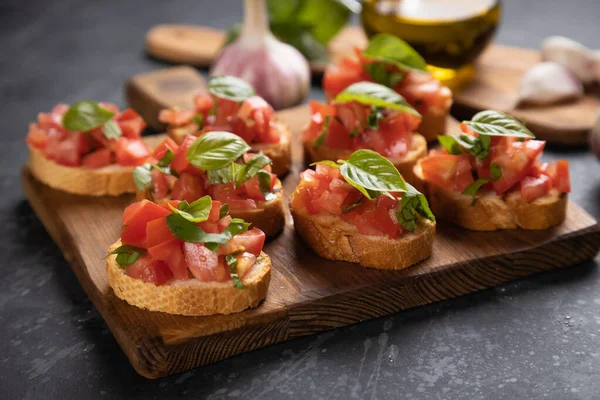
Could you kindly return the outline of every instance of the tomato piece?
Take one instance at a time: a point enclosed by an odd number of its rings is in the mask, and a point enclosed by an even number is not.
[[[103,148],[90,153],[84,156],[82,160],[82,165],[85,167],[95,169],[104,167],[112,164],[112,155],[110,149],[107,148]]]
[[[186,125],[192,122],[196,114],[196,112],[192,110],[183,110],[172,108],[170,109],[166,109],[160,110],[159,115],[159,121],[175,127],[182,126]]]
[[[114,118],[120,127],[122,132],[122,136],[127,138],[134,139],[141,139],[141,132],[146,128],[146,124],[142,117],[134,110],[132,108],[128,108],[119,114]]]
[[[42,129],[36,123],[29,123],[29,129],[28,133],[26,137],[26,142],[31,146],[39,149],[43,149],[49,140],[49,136],[46,130]]]
[[[170,138],[168,137],[162,141],[154,150],[152,153],[152,157],[157,160],[159,160],[163,158],[169,148],[173,153],[177,153],[179,146]]]
[[[464,155],[454,155],[446,154],[444,155],[430,156],[425,158],[420,161],[423,175],[426,181],[433,183],[441,187],[445,187],[456,192],[461,192],[474,182],[471,171],[471,167],[468,156]]]
[[[50,136],[44,149],[44,152],[47,158],[54,161],[59,164],[67,166],[77,166],[81,165],[81,151],[80,153],[82,136],[79,132],[70,132],[65,138],[61,135]]]
[[[135,166],[143,164],[150,154],[149,149],[141,139],[131,139],[123,137],[120,137],[116,142],[115,154],[117,163],[124,166]]]
[[[144,254],[125,269],[125,273],[132,278],[141,280],[147,283],[153,283],[158,286],[168,282],[173,276],[173,275],[166,262],[153,260],[148,254]]]
[[[218,252],[219,255],[224,255],[236,253],[242,251],[248,252],[257,256],[259,256],[263,248],[266,239],[264,232],[257,228],[253,228],[241,234],[236,235],[224,245],[220,246]]]
[[[171,193],[171,198],[179,200],[185,200],[190,203],[206,195],[206,191],[204,187],[204,183],[203,179],[197,176],[185,172],[182,173],[173,186]]]
[[[544,175],[540,175],[539,177],[534,177],[528,176],[523,179],[520,183],[520,187],[521,195],[524,201],[530,202],[547,194],[552,187],[552,181],[548,176]]]
[[[237,262],[236,271],[240,279],[243,279],[248,273],[256,261],[256,256],[253,254],[248,252],[244,252],[241,254],[236,256]]]
[[[208,193],[213,200],[217,200],[225,204],[229,204],[230,210],[252,210],[257,208],[255,200],[242,197],[235,189],[233,184],[214,184],[208,186]]]
[[[334,118],[330,120],[328,127],[325,140],[325,144],[327,147],[339,149],[352,149],[352,141],[347,130],[337,119]]]
[[[200,94],[194,97],[194,101],[196,112],[201,114],[205,116],[208,116],[215,103],[211,95],[207,94]]]
[[[168,227],[166,218],[158,218],[148,222],[146,225],[146,243],[145,248],[150,248],[159,245],[159,244],[177,239]]]
[[[326,211],[334,215],[340,215],[342,212],[342,205],[347,196],[346,193],[338,193],[325,190],[317,200],[316,198],[314,205],[321,210]]]
[[[155,201],[159,201],[163,199],[168,195],[170,188],[169,182],[167,177],[164,173],[157,169],[152,169],[151,173],[152,181],[152,193]]]
[[[329,96],[334,96],[338,94],[351,84],[363,81],[370,80],[368,76],[364,71],[363,66],[360,59],[350,57],[346,57],[337,65],[330,64],[326,69],[324,74],[322,83],[325,91]]]
[[[185,280],[189,279],[189,276],[185,257],[182,249],[181,240],[177,239],[171,241],[163,242],[148,249],[148,253],[154,260],[158,260],[166,262],[174,277],[179,280]]]
[[[216,253],[213,252],[207,248],[201,243],[190,243],[186,242],[184,245],[184,250],[185,258],[188,267],[193,276],[197,279],[204,282],[219,281],[226,281],[229,276],[229,272],[224,270],[224,265],[219,266],[219,259]]]
[[[257,201],[265,201],[265,198],[260,188],[259,179],[258,181],[258,176],[255,176],[243,184],[243,186],[246,191],[248,198],[253,199]]]
[[[236,114],[232,123],[234,127],[234,133],[243,138],[246,142],[251,143],[254,141],[264,143],[275,142],[279,142],[279,137],[271,135],[271,122],[274,118],[274,110],[262,97],[256,96],[252,96],[243,101]]]
[[[211,210],[210,210],[208,218],[208,221],[212,221],[215,222],[219,221],[220,217],[220,211],[222,204],[220,201],[216,200],[212,200]]]
[[[231,118],[237,113],[239,106],[237,102],[230,100],[221,98],[217,98],[216,105],[214,125],[221,125],[228,124]]]
[[[561,160],[556,163],[556,176],[553,183],[555,188],[560,192],[567,193],[571,192],[571,188],[569,172],[569,166],[567,160]]]
[[[497,145],[492,147],[491,151],[490,162],[496,164],[501,168],[502,176],[491,183],[493,188],[497,194],[502,194],[514,186],[524,178],[530,172],[530,167],[541,153],[545,143],[544,141],[531,140],[519,142],[511,138],[503,138]]]
[[[191,165],[186,157],[187,151],[192,143],[198,138],[188,134],[184,139],[180,145],[174,156],[170,167],[176,172],[180,174],[187,168]]]
[[[146,227],[147,223],[153,220],[170,214],[171,212],[160,206],[147,200],[143,200],[133,204],[126,208],[123,218],[123,228],[121,234],[121,239],[123,243],[132,245],[136,247],[144,248],[146,244]]]
[[[171,200],[167,202],[165,202],[160,204],[161,207],[170,212],[172,212],[170,206],[173,206],[174,208],[178,208],[179,200]]]
[[[351,133],[355,132],[357,134],[363,131],[367,124],[367,117],[370,113],[369,108],[362,104],[357,102],[348,102],[346,103],[334,103],[335,114],[340,120],[346,130]]]

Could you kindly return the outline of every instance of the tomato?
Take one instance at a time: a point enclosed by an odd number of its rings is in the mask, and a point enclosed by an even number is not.
[[[230,120],[237,112],[239,107],[238,103],[234,101],[221,98],[217,98],[216,101],[217,102],[216,107],[214,125],[221,125],[228,124]]]
[[[207,94],[199,94],[194,98],[194,102],[196,110],[196,112],[201,114],[205,116],[208,116],[215,103],[211,95]]]
[[[179,146],[170,138],[168,137],[160,143],[155,149],[152,153],[152,157],[158,161],[159,160],[163,158],[169,148],[173,153],[177,153]]]
[[[116,142],[116,149],[115,151],[117,163],[124,166],[135,166],[143,164],[150,154],[149,149],[141,139],[129,139],[121,136]]]
[[[243,187],[246,191],[247,197],[254,200],[259,201],[264,201],[266,200],[262,191],[261,190],[259,181],[257,176],[255,176],[243,184]],[[273,191],[274,186],[277,178],[275,174],[270,174],[270,191]]]
[[[197,176],[185,172],[182,173],[173,186],[171,193],[171,198],[181,200],[185,200],[190,203],[206,195],[203,179]]]
[[[218,255],[223,255],[235,253],[243,251],[259,256],[263,248],[265,241],[265,233],[257,228],[253,228],[241,234],[236,235],[226,244],[219,247]]]
[[[362,63],[358,58],[346,57],[337,65],[330,64],[326,69],[324,74],[322,83],[325,91],[329,96],[334,96],[338,94],[351,84],[366,80],[369,80],[368,76],[364,71]]]
[[[141,280],[147,283],[153,283],[158,286],[163,284],[170,280],[173,276],[173,275],[166,262],[153,260],[148,254],[144,254],[125,269],[125,273],[132,278]]]
[[[502,176],[491,183],[493,188],[497,194],[502,194],[519,182],[528,174],[530,167],[542,152],[545,142],[534,140],[529,140],[521,142],[514,140],[514,138],[504,138],[499,143],[491,148],[490,163],[495,163],[501,168]]]
[[[248,252],[244,252],[241,254],[236,256],[237,262],[236,271],[240,279],[244,278],[250,270],[256,261],[256,256],[253,254]]]
[[[424,178],[427,181],[456,192],[461,192],[474,182],[471,170],[471,166],[469,160],[469,156],[463,155],[456,155],[444,154],[446,155],[430,156],[420,160],[420,164]]]
[[[123,243],[132,245],[136,247],[144,248],[146,244],[146,224],[151,221],[158,218],[163,217],[171,213],[171,212],[160,206],[147,200],[143,200],[133,204],[126,208],[123,218],[123,228],[121,234],[121,239]]]
[[[315,199],[313,205],[317,208],[321,210],[326,211],[334,215],[340,215],[342,211],[342,205],[347,196],[347,193],[337,193],[326,190],[324,190],[319,198]]]
[[[194,136],[188,134],[184,139],[177,150],[173,159],[170,167],[176,172],[180,174],[187,168],[191,165],[187,159],[187,151],[190,146],[197,138]]]
[[[378,130],[381,131],[384,137],[393,136],[391,137],[406,136],[408,132],[412,132],[417,130],[421,122],[421,118],[408,113],[394,112],[380,120]]]
[[[521,195],[524,201],[530,202],[547,194],[552,187],[552,181],[548,176],[544,175],[540,175],[539,177],[532,177],[528,176],[523,179],[520,183],[520,187]]]
[[[352,149],[352,141],[346,129],[336,118],[330,119],[324,143],[327,147],[339,149]]]
[[[146,124],[141,116],[137,112],[130,108],[128,108],[116,116],[115,119],[121,129],[123,137],[134,139],[139,139],[141,136],[141,132],[146,128]]]
[[[182,126],[186,125],[192,122],[196,114],[196,112],[192,110],[182,110],[174,108],[166,109],[160,110],[159,115],[159,121],[175,127]],[[212,106],[212,100],[211,103]]]
[[[553,183],[555,188],[560,192],[567,193],[571,192],[570,178],[569,173],[569,168],[568,161],[564,160],[561,160],[556,163],[556,176]]]
[[[160,201],[168,195],[170,188],[169,182],[166,174],[157,169],[152,169],[151,173],[152,183],[152,193],[155,201]]]
[[[82,134],[78,132],[70,132],[66,137],[58,136],[50,136],[44,149],[44,152],[47,158],[54,161],[59,164],[67,166],[77,166],[81,165],[81,154],[80,150],[82,146]]]
[[[217,254],[208,249],[201,243],[190,243],[186,242],[184,245],[184,252],[187,265],[193,276],[197,279],[204,282],[218,281],[222,282],[227,281],[230,277],[229,273],[226,269],[226,265],[222,262],[221,266]]]
[[[222,205],[221,201],[216,200],[212,200],[211,210],[210,210],[208,218],[209,221],[217,222],[220,218],[220,212]]]
[[[187,280],[189,277],[186,261],[182,248],[182,242],[179,239],[163,242],[148,249],[148,253],[154,260],[158,260],[166,262],[174,277],[179,280]]]
[[[95,169],[104,167],[112,164],[112,155],[110,149],[104,148],[92,152],[84,156],[82,160],[82,165],[85,167]]]
[[[218,200],[223,203],[229,204],[230,210],[249,210],[256,209],[256,202],[252,199],[242,197],[236,190],[233,184],[214,184],[208,186],[208,193],[214,200]]]
[[[335,114],[339,119],[346,130],[351,133],[356,132],[357,134],[363,131],[367,124],[367,117],[370,113],[370,109],[366,106],[357,102],[347,102],[345,103],[334,103],[333,107],[335,108]]]
[[[31,146],[39,149],[43,149],[49,140],[49,136],[46,130],[42,129],[35,123],[29,123],[29,129],[28,133],[26,137],[26,142]]]
[[[251,143],[255,141],[264,143],[279,142],[279,137],[271,135],[271,122],[274,118],[274,110],[264,99],[258,96],[252,96],[243,101],[236,114],[232,123],[234,127],[234,133],[243,138],[246,142]]]
[[[148,222],[146,225],[146,241],[145,248],[150,248],[165,242],[172,241],[177,239],[168,227],[166,218],[158,218]]]
[[[171,206],[175,207],[173,208],[178,208],[178,204],[181,202],[178,200],[171,200],[160,204],[161,207],[170,212],[172,211],[170,207]]]

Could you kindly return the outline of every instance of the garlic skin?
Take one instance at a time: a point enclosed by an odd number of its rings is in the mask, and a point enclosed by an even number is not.
[[[276,109],[280,109],[296,105],[302,102],[307,95],[310,87],[310,71],[308,63],[302,54],[295,48],[276,39],[269,30],[266,4],[266,0],[245,0],[245,13],[244,22],[239,37],[223,50],[213,65],[210,72],[210,76],[229,75],[238,77],[249,83],[257,93]]]
[[[596,123],[591,132],[589,137],[589,141],[592,152],[596,155],[596,156],[600,161],[600,115],[599,113]]]
[[[542,43],[541,48],[542,60],[555,62],[562,65],[585,85],[593,82],[597,79],[596,70],[596,58],[594,54],[591,50],[579,43],[566,37],[558,36],[547,37]]]
[[[542,62],[535,65],[524,73],[520,81],[518,103],[520,104],[524,103],[540,105],[546,105],[571,99],[575,100],[583,96],[583,87],[581,83],[571,75],[567,69],[561,65],[553,62]]]

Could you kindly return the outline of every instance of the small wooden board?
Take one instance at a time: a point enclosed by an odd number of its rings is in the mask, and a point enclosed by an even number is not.
[[[566,221],[560,226],[544,231],[506,231],[481,233],[465,230],[440,221],[432,257],[424,262],[402,271],[382,271],[364,268],[359,265],[321,259],[303,244],[294,232],[292,217],[288,215],[284,232],[266,245],[265,250],[271,257],[273,266],[272,279],[267,299],[257,308],[229,316],[185,317],[141,310],[115,297],[108,285],[104,258],[108,248],[119,236],[123,208],[134,200],[132,196],[93,198],[72,195],[54,190],[36,181],[25,166],[22,172],[22,181],[25,193],[32,207],[62,251],[92,301],[103,317],[135,369],[143,376],[156,378],[184,371],[272,344],[390,314],[402,310],[474,292],[542,271],[565,267],[593,258],[600,248],[600,227],[593,218],[575,204],[569,203]],[[284,181],[285,193],[289,194],[298,182],[299,173],[303,168],[301,147],[296,136],[307,120],[308,110],[305,106],[280,112],[278,117],[289,124],[294,134],[292,171]]]

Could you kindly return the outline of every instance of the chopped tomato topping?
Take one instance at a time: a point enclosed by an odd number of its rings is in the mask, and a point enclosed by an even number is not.
[[[170,125],[176,127],[183,126],[191,123],[193,119],[196,114],[196,112],[192,110],[182,110],[173,108],[171,109],[166,109],[160,110],[159,115],[159,121]]]
[[[171,197],[178,200],[185,200],[190,203],[202,197],[206,194],[203,179],[200,177],[184,172],[176,181],[172,188]]]
[[[166,262],[174,277],[179,280],[186,280],[189,278],[186,260],[183,253],[181,242],[178,238],[173,240],[164,242],[148,248],[148,253],[153,259]]]
[[[527,202],[530,202],[546,195],[552,187],[552,183],[549,177],[545,175],[541,175],[537,177],[526,176],[520,183],[520,188],[522,199]]]
[[[187,151],[192,143],[195,141],[196,137],[191,135],[187,135],[182,142],[177,150],[173,159],[170,167],[176,172],[180,174],[187,168],[191,165],[190,164],[186,157]]]
[[[150,154],[149,149],[141,139],[130,139],[123,137],[117,139],[115,152],[117,161],[120,165],[129,166],[135,166],[143,164],[144,162]]]
[[[117,115],[115,119],[121,129],[123,137],[133,139],[137,139],[141,138],[141,132],[146,128],[146,124],[141,116],[137,112],[130,108],[127,109],[120,113],[115,106]]]
[[[146,223],[146,239],[145,248],[150,248],[158,245],[165,242],[171,241],[176,239],[167,224],[166,218],[157,218]],[[168,211],[171,212],[170,208]]]
[[[554,179],[554,187],[561,192],[567,193],[571,192],[570,178],[569,173],[569,168],[568,161],[564,160],[561,160],[556,163],[556,175]]]
[[[227,244],[220,247],[219,252],[220,255],[236,253],[242,251],[243,251],[259,256],[262,250],[266,238],[264,232],[256,228],[254,228],[241,234],[235,235]]]
[[[474,182],[471,170],[471,166],[468,155],[457,155],[443,154],[436,156],[430,156],[425,158],[420,161],[420,165],[422,169],[423,176],[425,180],[433,183],[439,186],[448,188],[456,192],[461,192]]]
[[[144,254],[135,262],[126,268],[125,273],[132,278],[141,280],[147,283],[153,283],[158,286],[163,284],[170,280],[173,276],[173,275],[166,262],[153,260],[148,254]]]
[[[90,153],[84,156],[82,160],[82,165],[88,168],[96,169],[97,168],[101,168],[110,165],[112,162],[112,154],[109,148],[103,148]]]
[[[167,150],[171,150],[173,153],[177,153],[179,146],[170,138],[168,137],[160,143],[153,152],[152,156],[155,160],[159,160],[163,158],[167,151]]]
[[[132,245],[136,247],[144,248],[146,244],[146,224],[153,220],[170,214],[171,212],[160,206],[147,200],[142,200],[141,202],[130,205],[124,212],[123,227],[121,234],[121,239],[123,243]]]
[[[227,280],[230,276],[224,267],[219,265],[219,259],[218,255],[207,248],[201,243],[184,243],[184,247],[185,259],[189,269],[195,278],[203,282],[216,281],[222,282]]]

